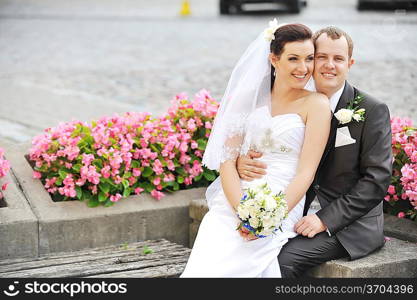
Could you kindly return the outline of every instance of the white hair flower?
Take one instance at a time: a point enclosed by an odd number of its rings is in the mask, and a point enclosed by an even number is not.
[[[278,28],[279,27],[278,22],[276,18],[275,18],[271,21],[269,21],[269,27],[264,30],[264,36],[266,40],[270,42],[275,39],[275,32]]]
[[[287,24],[286,23],[280,24],[278,24],[278,20],[275,18],[271,21],[269,21],[269,27],[264,30],[264,36],[266,40],[270,42],[275,39],[275,32],[278,28],[283,26]]]

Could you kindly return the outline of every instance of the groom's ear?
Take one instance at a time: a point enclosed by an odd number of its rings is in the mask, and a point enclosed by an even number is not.
[[[355,62],[356,61],[352,58],[349,58],[348,67],[350,68]]]

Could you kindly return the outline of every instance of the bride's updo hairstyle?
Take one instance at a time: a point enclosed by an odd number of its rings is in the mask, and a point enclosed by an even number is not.
[[[275,39],[272,40],[270,46],[270,52],[274,54],[279,57],[282,53],[286,44],[286,43],[300,41],[304,41],[312,38],[312,31],[306,26],[302,24],[288,24],[280,27],[275,31],[274,35]],[[271,88],[272,88],[275,78],[274,74],[276,69],[271,65]]]

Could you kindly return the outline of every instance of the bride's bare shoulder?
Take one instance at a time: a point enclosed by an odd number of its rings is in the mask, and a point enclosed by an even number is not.
[[[309,110],[313,109],[314,110],[320,110],[325,109],[330,110],[330,103],[329,99],[325,94],[317,92],[309,92],[309,93],[306,97],[306,102],[310,109]]]

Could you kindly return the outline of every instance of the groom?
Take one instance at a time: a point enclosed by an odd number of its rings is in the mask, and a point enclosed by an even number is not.
[[[316,32],[313,37],[315,48],[315,61],[314,78],[317,91],[326,94],[330,100],[330,107],[334,113],[348,106],[349,102],[359,95],[363,95],[363,100],[355,108],[365,108],[364,121],[353,120],[342,125],[334,115],[331,122],[331,129],[328,142],[313,181],[307,192],[303,218],[295,226],[295,230],[299,235],[288,242],[281,251],[278,257],[282,276],[288,278],[300,277],[310,268],[333,259],[348,257],[353,260],[365,256],[384,245],[382,200],[386,193],[390,180],[392,168],[390,115],[386,105],[353,87],[346,81],[349,70],[354,62],[352,58],[353,43],[349,35],[336,27],[327,27]],[[250,152],[248,156],[241,156],[237,162],[238,172],[242,179],[251,180],[265,173],[266,165],[252,159],[263,155],[255,152]],[[311,202],[317,198],[320,205],[319,211],[307,215]]]

